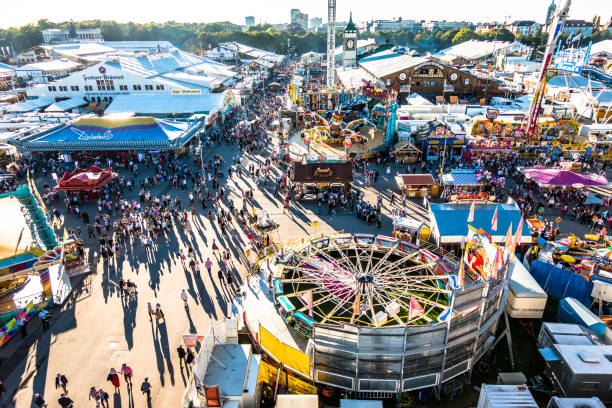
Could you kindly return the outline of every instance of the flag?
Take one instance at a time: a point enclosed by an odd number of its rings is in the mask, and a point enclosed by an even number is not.
[[[571,40],[571,44],[572,43],[579,41],[580,41],[582,34],[582,32],[580,32]]]
[[[475,200],[473,200],[471,205],[469,215],[467,221],[469,223],[473,222],[474,220],[475,204]]]
[[[491,227],[492,231],[497,231],[498,223],[498,207],[496,206],[495,210],[491,223],[492,223]]]
[[[308,313],[311,318],[312,316],[313,297],[313,293],[311,289],[299,295],[300,299],[305,302],[309,309]]]
[[[522,232],[524,219],[524,215],[523,215],[520,220],[519,225],[517,229],[510,249],[509,260],[510,262],[515,253],[516,247],[520,243],[522,236]]]
[[[360,300],[360,292],[358,292],[355,297],[355,299],[353,303],[353,314],[358,316],[359,314],[360,316],[360,310],[359,306]]]
[[[408,320],[410,320],[414,317],[422,315],[424,311],[423,307],[418,303],[414,296],[415,295],[411,295],[410,304],[409,315]]]
[[[512,234],[512,221],[507,232],[505,240],[505,247],[508,248],[509,248],[512,242],[513,235]]]
[[[493,278],[497,279],[497,272],[501,266],[503,257],[499,248],[496,249],[496,254],[494,260],[491,265],[491,270],[489,276],[493,277]]]
[[[68,240],[69,238],[68,231],[67,233],[66,227],[64,227],[63,234],[63,240],[64,242]]]

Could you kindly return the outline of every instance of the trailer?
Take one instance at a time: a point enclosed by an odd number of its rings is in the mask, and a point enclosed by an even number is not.
[[[574,323],[582,325],[592,330],[601,338],[603,338],[607,327],[605,323],[585,306],[574,298],[569,297],[561,300],[558,308],[557,315],[560,320],[567,323]]]
[[[509,284],[509,294],[505,307],[510,317],[517,318],[541,319],[543,315],[548,297],[546,293],[521,262],[515,256],[509,266],[510,279]]]

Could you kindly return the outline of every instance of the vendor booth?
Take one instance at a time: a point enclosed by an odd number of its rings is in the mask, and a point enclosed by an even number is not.
[[[408,197],[421,197],[430,195],[437,198],[440,194],[440,186],[436,184],[431,174],[401,174],[395,177],[396,182],[401,191]]]
[[[465,244],[465,232],[470,224],[473,228],[480,229],[491,236],[493,243],[504,243],[510,224],[515,232],[523,216],[516,204],[474,204],[474,218],[473,222],[467,222],[470,214],[471,203],[446,204],[436,204],[432,203],[429,207],[429,215],[431,232],[430,239],[436,245],[445,249],[459,251]],[[523,229],[520,244],[524,245],[531,244],[532,240],[529,226],[523,220]],[[492,218],[497,208],[497,230],[492,232]]]
[[[408,141],[402,141],[392,146],[391,150],[398,162],[402,164],[416,163],[422,151]]]
[[[417,221],[417,220],[405,217],[396,216],[393,220],[393,236],[401,240],[406,242],[413,243],[418,246],[420,242],[421,236],[421,231],[425,224],[423,221]]]
[[[453,195],[460,195],[458,196],[468,195],[481,194],[483,189],[483,185],[480,181],[475,169],[452,169],[450,173],[442,175],[442,182],[447,197]]]
[[[290,171],[290,180],[298,185],[298,197],[302,200],[316,200],[318,192],[325,190],[332,191],[338,193],[345,193],[350,189],[353,179],[352,168],[352,164],[348,162],[329,163],[325,162],[305,163],[294,162]]]
[[[105,186],[118,176],[118,174],[113,172],[110,168],[106,169],[102,169],[96,166],[92,166],[87,169],[82,169],[78,168],[73,171],[69,171],[65,172],[61,179],[57,179],[58,185],[54,189],[54,191],[76,191],[81,192],[82,198],[91,199],[97,198],[97,190]]]

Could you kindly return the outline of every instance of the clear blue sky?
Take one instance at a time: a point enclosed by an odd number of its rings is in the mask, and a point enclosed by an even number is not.
[[[151,0],[106,0],[93,2],[80,0],[30,0],[23,4],[9,1],[0,14],[0,27],[17,26],[34,22],[43,18],[54,21],[102,19],[123,22],[162,22],[170,20],[182,22],[211,22],[228,20],[238,24],[244,24],[244,16],[254,15],[257,22],[284,23],[289,21],[290,8],[298,8],[312,17],[317,16],[327,20],[327,0],[296,1],[292,0],[174,0],[170,2]],[[401,17],[405,19],[429,20],[503,21],[521,19],[533,19],[542,23],[551,0],[341,0],[337,0],[337,21],[346,21],[351,10],[357,22],[374,19],[391,19]],[[602,23],[608,21],[612,15],[612,0],[573,0],[570,10],[570,18],[591,20],[595,14],[602,16]]]

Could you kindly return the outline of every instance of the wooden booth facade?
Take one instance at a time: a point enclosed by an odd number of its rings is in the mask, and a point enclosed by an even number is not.
[[[351,187],[353,179],[352,164],[347,162],[328,163],[324,162],[306,163],[294,162],[290,171],[290,178],[291,182],[298,184],[298,196],[302,200],[316,200],[317,195],[320,191],[327,190],[339,193],[346,193]]]

